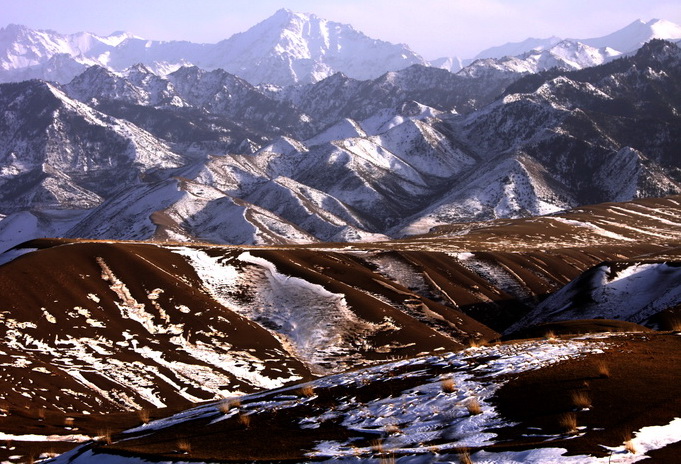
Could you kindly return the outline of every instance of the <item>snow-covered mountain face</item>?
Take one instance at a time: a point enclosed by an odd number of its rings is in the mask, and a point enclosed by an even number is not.
[[[531,74],[555,68],[566,70],[577,70],[600,65],[622,55],[619,51],[609,47],[596,48],[577,41],[569,40],[564,40],[550,47],[534,49],[516,56],[509,55],[501,58],[490,58],[477,60],[461,71],[462,74],[474,76],[482,73],[499,72],[508,72],[524,74]]]
[[[681,26],[666,20],[657,19],[653,19],[647,22],[639,20],[635,21],[626,27],[611,34],[601,37],[581,40],[581,42],[587,45],[598,48],[602,48],[606,47],[617,50],[623,53],[629,53],[635,51],[646,43],[653,39],[660,39],[672,41],[681,39]]]
[[[681,38],[681,26],[665,20],[654,19],[646,23],[638,20],[618,31],[602,37],[586,39],[562,39],[555,37],[544,39],[529,39],[516,43],[510,43],[485,50],[477,55],[474,62],[465,67],[463,72],[468,75],[478,75],[482,73],[505,72],[524,73],[535,73],[555,68],[566,70],[579,70],[608,62],[620,56],[633,53],[646,43],[654,39],[677,41]],[[446,60],[444,65],[433,62],[435,66],[446,67]]]
[[[679,136],[681,50],[670,42],[656,41],[644,46],[636,55],[593,68],[566,73],[557,69],[520,79],[517,73],[454,75],[446,71],[417,65],[364,82],[337,74],[317,83],[279,89],[256,87],[228,72],[186,67],[163,78],[140,64],[119,75],[96,65],[62,88],[38,81],[0,85],[0,100],[6,118],[0,123],[3,227],[0,237],[6,246],[44,234],[94,238],[198,240],[234,244],[374,240],[429,231],[434,225],[551,213],[578,205],[681,193],[678,150]]]
[[[408,47],[370,38],[350,26],[322,19],[312,14],[297,13],[283,9],[248,30],[215,44],[197,44],[183,41],[163,42],[143,39],[120,31],[104,37],[88,33],[65,35],[52,31],[38,31],[12,24],[0,30],[0,82],[12,82],[36,78],[65,84],[92,65],[98,65],[118,73],[141,63],[156,74],[164,76],[184,66],[195,66],[207,70],[223,69],[255,85],[264,84],[283,86],[299,83],[315,83],[339,72],[359,80],[374,79],[389,71],[395,71],[417,64],[443,69],[454,73],[473,65],[466,75],[481,74],[481,67],[492,73],[500,71],[516,73],[538,72],[556,66],[567,70],[580,69],[609,61],[620,55],[633,52],[651,39],[681,40],[681,27],[666,20],[637,21],[614,33],[598,38],[565,40],[555,37],[544,39],[532,39],[490,48],[481,52],[471,60],[452,56],[428,62]]]
[[[337,72],[362,80],[375,78],[388,71],[398,70],[413,64],[425,64],[425,60],[404,45],[396,45],[370,38],[350,26],[322,19],[310,14],[295,13],[288,10],[279,10],[275,15],[246,31],[217,44],[213,54],[213,62],[208,68],[221,68],[238,75],[253,83],[264,83],[282,85],[298,82],[303,83],[316,82]]]
[[[184,161],[171,151],[167,145],[130,122],[113,118],[72,99],[51,84],[37,81],[29,81],[21,83],[4,85],[0,90],[0,104],[5,112],[0,132],[2,143],[0,190],[2,190],[2,210],[7,213],[39,205],[47,209],[81,209],[90,208],[118,190],[122,184],[134,183],[140,173],[179,167]]]
[[[426,64],[425,60],[407,47],[369,38],[350,26],[322,19],[310,14],[295,13],[288,10],[280,10],[271,17],[248,30],[216,44],[197,44],[186,42],[168,42],[150,41],[122,33],[116,33],[104,38],[87,33],[62,35],[52,31],[36,31],[20,26],[10,25],[0,31],[0,81],[6,82],[36,78],[66,83],[86,68],[96,64],[119,72],[141,62],[156,73],[164,75],[186,65],[194,65],[206,70],[223,69],[239,76],[254,84],[266,83],[280,85],[316,82],[338,72],[360,79],[373,79],[388,71],[399,70],[413,64]]]

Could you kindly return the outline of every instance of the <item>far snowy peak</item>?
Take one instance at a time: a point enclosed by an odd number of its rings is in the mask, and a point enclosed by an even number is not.
[[[637,20],[625,27],[611,34],[601,37],[583,40],[580,41],[595,48],[608,47],[619,51],[623,53],[631,52],[639,48],[645,43],[653,39],[676,40],[681,39],[681,26],[666,20],[657,19],[653,19],[647,22]]]
[[[368,79],[375,78],[386,72],[402,69],[414,64],[426,64],[425,60],[407,47],[371,38],[356,30],[352,26],[322,19],[313,14],[300,13],[282,9],[269,18],[247,30],[219,43],[210,67],[221,67],[255,84],[266,83],[285,85],[298,82],[307,83],[315,82],[340,72],[357,79]]]
[[[119,74],[139,62],[158,75],[164,76],[184,66],[196,66],[209,71],[221,69],[238,76],[255,85],[266,84],[283,87],[293,84],[315,83],[339,72],[353,79],[362,80],[374,79],[388,72],[401,70],[415,64],[435,67],[457,72],[475,61],[454,56],[428,62],[404,44],[395,44],[369,37],[349,25],[327,20],[312,14],[280,9],[271,16],[247,30],[215,44],[197,44],[184,41],[163,42],[143,39],[127,32],[117,31],[105,37],[86,32],[63,34],[48,30],[36,30],[13,24],[0,29],[0,82],[13,82],[37,78],[65,84],[90,66],[99,65]],[[600,64],[620,55],[634,51],[652,39],[681,40],[681,26],[665,20],[655,19],[647,22],[638,20],[614,33],[598,38],[570,40],[570,46],[559,37],[532,38],[487,49],[478,54],[474,59],[493,60],[474,64],[468,75],[479,74],[481,69],[490,66],[503,72],[532,72],[557,66],[570,70]]]
[[[404,69],[413,64],[427,65],[424,59],[404,45],[397,45],[368,37],[351,26],[320,18],[313,14],[300,13],[282,8],[270,17],[250,28],[216,44],[196,44],[178,41],[170,42],[148,41],[125,32],[115,32],[105,37],[84,33],[66,35],[50,31],[36,31],[20,26],[10,25],[0,31],[0,82],[15,81],[37,78],[65,83],[82,71],[85,66],[100,65],[118,73],[137,63],[142,63],[155,72],[166,74],[182,66],[193,65],[209,70],[221,68],[254,84],[268,83],[282,86],[299,83],[313,83],[339,72],[357,79],[373,79],[389,71]],[[64,54],[61,74],[56,75],[46,63],[56,54]]]
[[[476,55],[474,59],[499,58],[507,56],[517,56],[530,51],[540,51],[551,48],[562,41],[561,38],[553,36],[545,39],[533,38],[529,38],[521,42],[513,42],[502,45],[489,48]]]
[[[479,53],[474,59],[499,58],[524,55],[524,54],[555,50],[557,48],[565,48],[565,43],[580,43],[596,49],[602,49],[603,53],[615,56],[637,50],[645,43],[653,39],[661,39],[673,41],[681,39],[681,26],[667,20],[655,19],[645,22],[639,19],[633,22],[627,26],[612,33],[601,37],[582,39],[577,38],[565,40],[555,36],[543,39],[537,38],[529,38],[520,42],[513,42],[503,45],[489,48]]]

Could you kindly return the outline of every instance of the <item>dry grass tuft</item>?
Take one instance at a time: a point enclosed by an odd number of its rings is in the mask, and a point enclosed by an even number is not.
[[[545,334],[545,338],[548,340],[554,340],[557,338],[555,332],[552,330],[548,330]]]
[[[100,442],[102,442],[108,445],[112,444],[112,433],[110,429],[106,429],[104,430],[100,430],[97,435],[96,440]]]
[[[251,416],[246,414],[239,414],[238,417],[238,423],[242,425],[246,428],[249,428],[251,423]]]
[[[396,461],[394,454],[390,454],[390,455],[381,457],[379,462],[382,464],[394,464]]]
[[[150,411],[144,408],[137,411],[137,414],[140,420],[143,424],[147,424],[150,420]]]
[[[624,446],[626,451],[632,454],[636,454],[637,452],[632,438],[631,433],[626,433],[624,437]]]
[[[568,433],[574,433],[578,431],[577,424],[577,418],[575,413],[567,413],[562,415],[559,421],[560,426]]]
[[[597,373],[600,378],[609,378],[610,376],[610,370],[608,366],[603,360],[598,360],[595,365]]]
[[[241,401],[237,398],[231,398],[220,402],[218,406],[218,410],[224,414],[226,414],[231,410],[235,408],[239,408],[241,405]]]
[[[480,339],[472,338],[468,338],[467,343],[469,348],[475,348],[485,346],[487,345],[487,341],[485,339],[479,338]]]
[[[571,396],[572,401],[575,407],[582,409],[586,409],[591,407],[592,405],[591,399],[588,393],[584,391],[574,391]]]
[[[75,418],[71,417],[65,417],[64,420],[64,426],[67,427],[71,428],[74,426],[75,422]]]
[[[192,449],[190,441],[187,439],[178,439],[176,443],[177,449],[184,454],[190,454]]]
[[[297,391],[299,395],[304,396],[309,398],[314,396],[315,394],[314,387],[311,385],[305,385],[300,388]]]
[[[383,440],[381,439],[376,439],[371,441],[371,449],[376,453],[380,454],[384,454],[385,453],[385,449],[383,445]]]
[[[470,415],[477,415],[482,413],[482,409],[479,401],[477,397],[473,397],[466,401],[465,405]]]
[[[443,392],[448,393],[452,393],[456,391],[456,385],[454,380],[452,377],[448,377],[441,380],[441,387]]]
[[[457,451],[458,460],[459,459],[459,464],[473,464],[473,463],[470,456],[470,451],[466,448],[462,448]]]
[[[673,318],[668,321],[669,326],[671,331],[676,332],[681,332],[681,318]]]

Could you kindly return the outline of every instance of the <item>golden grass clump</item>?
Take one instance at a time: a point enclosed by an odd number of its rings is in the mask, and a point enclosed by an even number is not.
[[[441,380],[441,387],[443,392],[448,393],[452,393],[457,390],[456,389],[456,385],[454,380],[452,377],[448,377]]]
[[[597,373],[600,378],[609,378],[610,376],[610,370],[608,366],[604,361],[600,360],[596,362],[596,369]]]
[[[383,440],[381,439],[376,439],[371,441],[371,449],[375,452],[379,454],[383,454],[385,453],[385,449],[383,445]]]
[[[477,415],[482,413],[482,410],[481,405],[477,397],[473,397],[466,401],[465,405],[470,415]]]
[[[239,408],[241,405],[241,401],[237,398],[232,398],[221,401],[218,406],[218,410],[224,414],[226,414],[230,411],[235,408]]]
[[[560,426],[568,433],[574,433],[578,431],[577,424],[577,419],[576,414],[572,413],[567,413],[562,415],[559,421]]]
[[[462,448],[457,451],[457,455],[460,464],[473,464],[470,454],[470,451],[466,448]]]
[[[75,422],[75,418],[71,417],[65,417],[64,420],[64,426],[67,427],[71,428],[74,426]]]
[[[301,387],[297,390],[297,391],[299,395],[304,396],[309,398],[314,396],[315,394],[314,387],[311,385],[305,385]]]
[[[398,425],[394,424],[389,424],[383,427],[383,429],[386,434],[390,435],[394,435],[399,433],[401,429]]]
[[[243,425],[245,428],[249,428],[251,423],[251,416],[247,414],[239,414],[237,419],[239,424]]]
[[[588,393],[584,391],[574,391],[571,395],[572,402],[575,407],[582,409],[586,409],[591,407],[592,405],[591,399]]]
[[[673,318],[668,321],[669,325],[671,331],[676,332],[681,332],[681,318]]]
[[[380,459],[380,463],[383,464],[395,464],[396,460],[394,454],[391,454],[387,456],[382,456]]]
[[[140,420],[143,424],[147,424],[150,420],[150,410],[144,408],[142,409],[137,410],[137,414]]]
[[[486,346],[488,342],[484,339],[480,338],[477,339],[472,337],[467,340],[468,347],[471,348],[476,348],[484,346]]]
[[[190,454],[192,449],[190,441],[187,439],[178,439],[176,443],[177,449],[184,454]]]
[[[104,430],[100,430],[97,435],[98,435],[96,439],[97,441],[102,442],[108,445],[112,444],[112,433],[110,429],[106,429]]]
[[[632,454],[636,454],[637,452],[632,437],[630,433],[626,433],[624,437],[624,447],[626,451]]]

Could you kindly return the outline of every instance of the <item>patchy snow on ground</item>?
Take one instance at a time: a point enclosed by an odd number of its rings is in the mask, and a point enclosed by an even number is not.
[[[319,415],[301,415],[299,422],[301,433],[330,421],[360,435],[375,434],[378,442],[362,446],[351,438],[346,441],[321,441],[308,456],[310,460],[328,462],[356,462],[379,463],[387,456],[399,463],[459,462],[458,452],[464,448],[488,446],[495,443],[496,435],[490,430],[509,424],[496,410],[491,399],[504,382],[499,380],[500,376],[518,374],[589,354],[601,353],[606,345],[602,337],[585,337],[570,340],[534,341],[466,349],[460,352],[420,357],[329,376],[304,384],[313,390],[347,386],[360,388],[380,382],[412,378],[415,386],[398,393],[387,391],[370,400],[361,401],[348,397],[337,398],[336,407],[319,409]],[[681,419],[676,419],[666,426],[646,427],[635,433],[632,442],[637,452],[632,454],[621,447],[605,448],[613,453],[604,459],[586,455],[566,456],[566,449],[551,447],[509,452],[476,451],[471,454],[472,463],[561,463],[574,464],[601,463],[632,463],[646,458],[645,453],[677,441],[681,436]],[[240,403],[227,411],[221,410],[220,403],[209,403],[160,420],[153,421],[124,433],[122,440],[133,434],[152,434],[158,430],[180,424],[212,424],[240,414],[264,413],[270,410],[292,409],[314,401],[314,395],[300,397],[301,384],[272,391],[243,396]],[[107,454],[80,453],[76,450],[49,462],[54,464],[107,462]],[[117,463],[139,463],[139,457],[119,457]],[[556,435],[557,440],[565,435]]]
[[[359,344],[366,343],[366,337],[378,331],[391,330],[395,327],[387,320],[382,324],[371,323],[360,318],[349,307],[344,295],[330,292],[322,286],[300,278],[280,273],[274,264],[247,251],[233,258],[215,258],[200,250],[183,248],[171,248],[175,252],[188,258],[200,277],[207,291],[219,302],[231,310],[259,324],[279,338],[292,354],[303,361],[315,372],[319,374],[342,371],[353,357],[353,352]],[[244,301],[235,295],[245,293],[249,295],[248,301]]]
[[[63,435],[45,435],[27,434],[17,435],[0,432],[0,441],[11,441],[34,442],[52,441],[57,442],[83,442],[91,440],[93,437],[81,434]]]
[[[339,417],[347,429],[367,432],[388,433],[381,446],[396,455],[439,453],[458,448],[490,445],[494,442],[495,434],[483,431],[506,424],[489,401],[502,383],[495,379],[501,375],[518,373],[539,368],[588,353],[600,352],[603,345],[591,339],[582,342],[532,343],[514,344],[475,348],[442,356],[421,358],[362,371],[353,376],[352,381],[378,381],[384,373],[405,365],[412,365],[407,375],[413,375],[418,366],[444,365],[451,371],[417,387],[402,392],[399,396],[379,398],[364,404],[348,404],[313,420],[306,420],[306,427],[318,426],[323,421]],[[359,451],[351,444],[325,442],[310,456],[319,458],[355,455]],[[318,383],[336,382],[344,379],[323,379]],[[371,450],[360,450],[362,454]],[[447,388],[449,381],[453,386]]]
[[[561,320],[602,318],[624,320],[637,323],[642,323],[661,310],[681,303],[681,267],[672,262],[656,262],[652,263],[629,263],[601,264],[584,273],[545,300],[531,312],[506,331],[510,333],[530,325]]]

